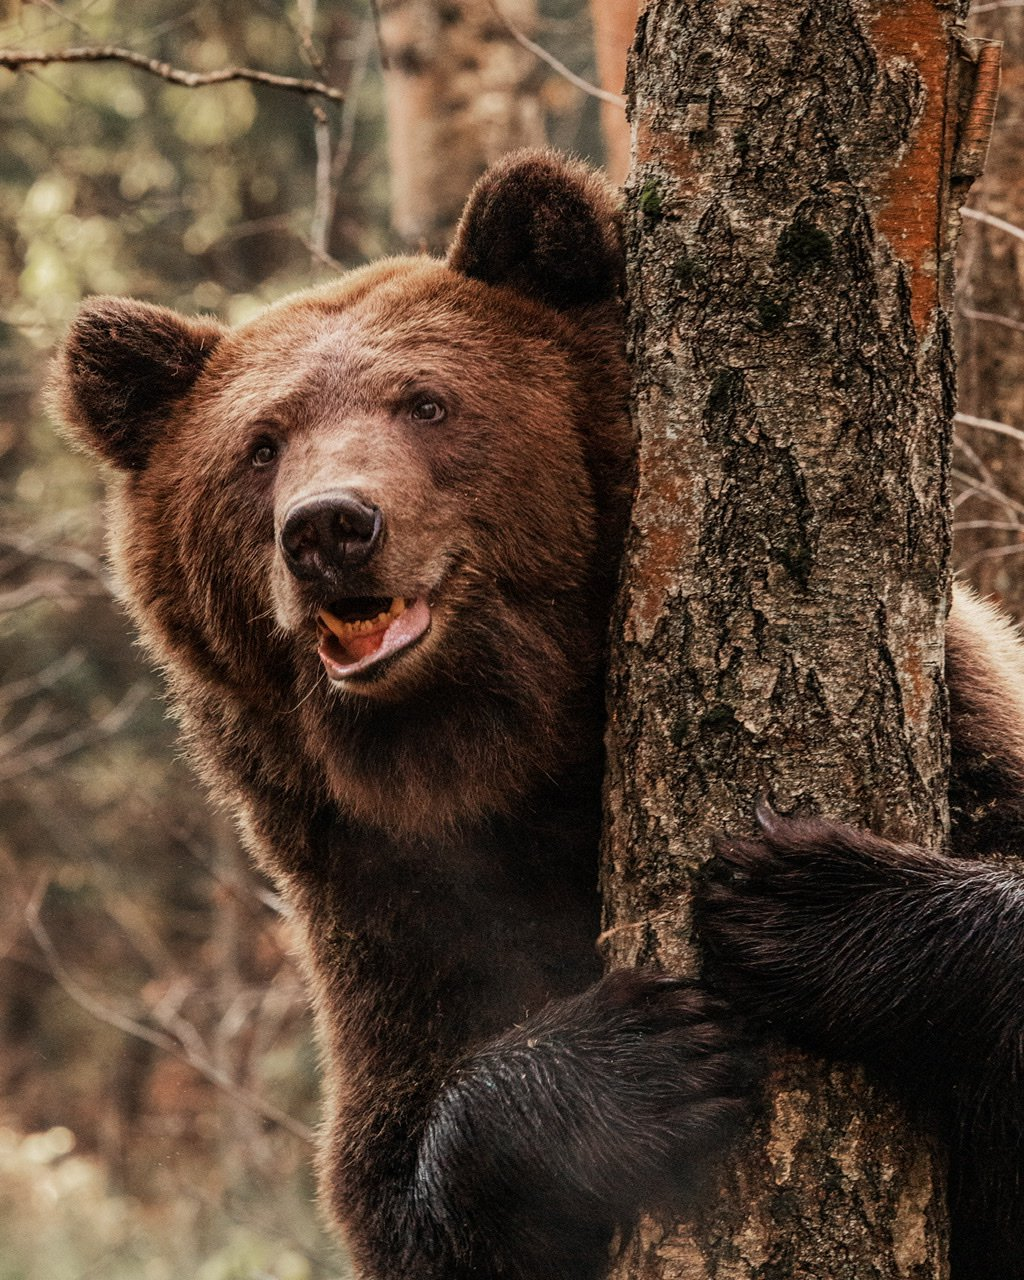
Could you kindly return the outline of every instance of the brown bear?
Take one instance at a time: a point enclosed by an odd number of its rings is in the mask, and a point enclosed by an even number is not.
[[[595,951],[604,635],[633,479],[621,309],[622,259],[615,198],[595,175],[544,152],[506,159],[472,193],[448,260],[389,260],[283,302],[237,330],[123,299],[93,299],[82,308],[55,367],[53,402],[75,437],[110,464],[113,555],[130,608],[167,677],[193,751],[215,794],[233,804],[256,856],[281,887],[300,929],[328,1066],[321,1187],[364,1276],[384,1280],[584,1280],[600,1275],[611,1235],[642,1206],[685,1201],[741,1110],[751,1068],[727,1016],[697,988],[652,973],[599,975]],[[808,1046],[866,1061],[930,1114],[951,1147],[956,1280],[1024,1279],[1020,1177],[1024,883],[1011,868],[931,855],[820,821],[785,821],[764,810],[762,839],[722,845],[723,872],[705,886],[701,915],[720,979],[749,1011]],[[948,626],[955,850],[1021,849],[1024,746],[1021,646],[988,609],[960,590]]]
[[[696,988],[654,973],[601,975],[596,953],[604,637],[633,476],[620,305],[622,260],[615,198],[596,175],[545,153],[514,157],[483,178],[472,195],[447,262],[424,257],[384,261],[282,302],[237,330],[124,299],[86,302],[56,362],[53,403],[75,437],[110,464],[112,553],[124,594],[153,656],[165,668],[189,744],[215,795],[231,803],[260,863],[278,883],[298,924],[327,1063],[327,1123],[320,1164],[322,1194],[344,1232],[359,1273],[377,1280],[587,1280],[602,1273],[612,1232],[642,1205],[685,1199],[742,1108],[749,1068],[728,1022]]]

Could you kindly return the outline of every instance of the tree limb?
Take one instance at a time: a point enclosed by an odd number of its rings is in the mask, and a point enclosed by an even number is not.
[[[625,97],[608,91],[579,76],[543,47],[529,38],[512,23],[492,0],[492,9],[516,42],[550,67],[558,74],[586,94],[620,107],[625,108]]]
[[[26,66],[109,61],[124,62],[172,83],[193,88],[241,80],[270,87],[323,97],[335,102],[343,102],[346,96],[339,90],[321,82],[280,75],[244,67],[227,67],[208,72],[187,71],[134,51],[114,46],[105,45],[67,48],[53,51],[9,49],[0,49],[0,68],[16,71]]]
[[[61,960],[50,936],[39,917],[45,886],[44,880],[42,892],[38,889],[26,907],[25,921],[37,944],[56,983],[73,1002],[96,1019],[126,1034],[144,1041],[187,1064],[219,1089],[269,1122],[310,1144],[315,1140],[313,1130],[258,1094],[238,1084],[201,1054],[167,1033],[153,1029],[97,999],[75,981]]]

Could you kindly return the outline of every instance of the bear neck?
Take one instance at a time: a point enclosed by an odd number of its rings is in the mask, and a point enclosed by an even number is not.
[[[601,682],[596,671],[589,681],[572,680],[570,688],[539,691],[513,687],[482,694],[480,689],[452,684],[397,703],[365,706],[343,699],[304,704],[303,740],[320,745],[316,763],[341,814],[355,823],[406,838],[437,840],[515,815],[522,818],[550,807],[576,807],[581,791],[594,802],[594,780],[601,778],[603,705]]]

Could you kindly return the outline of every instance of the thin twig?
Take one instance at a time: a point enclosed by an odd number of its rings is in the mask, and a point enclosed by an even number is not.
[[[134,51],[114,46],[89,46],[50,51],[9,49],[0,49],[0,68],[16,71],[26,66],[109,61],[124,62],[172,83],[189,88],[201,87],[241,80],[274,88],[323,97],[336,102],[343,102],[346,96],[339,90],[321,82],[274,74],[244,67],[228,67],[208,72],[187,71]]]
[[[73,649],[29,676],[0,685],[0,708],[10,707],[27,697],[34,696],[43,690],[51,688],[66,675],[81,666],[85,658],[85,651],[81,649]]]
[[[312,1129],[260,1096],[238,1084],[212,1064],[180,1044],[173,1036],[153,1029],[98,1000],[76,982],[64,965],[39,917],[42,898],[37,889],[25,912],[26,922],[42,953],[52,977],[71,1000],[97,1020],[141,1040],[187,1064],[228,1095],[267,1120],[309,1144],[315,1142]]]
[[[976,310],[966,306],[962,306],[957,309],[961,315],[968,319],[996,324],[1010,329],[1014,331],[1024,333],[1024,322],[1016,320],[1002,314]]]
[[[148,686],[141,682],[132,687],[115,707],[97,722],[26,751],[13,752],[0,758],[0,782],[9,782],[36,770],[47,768],[79,751],[119,732],[150,693]]]
[[[332,143],[329,118],[326,111],[317,104],[313,106],[315,150],[316,154],[314,207],[311,219],[309,235],[312,257],[320,261],[329,256],[328,243],[333,205],[331,182]]]
[[[962,217],[985,223],[1005,232],[1019,239],[1024,240],[1024,229],[1010,222],[980,210],[969,208],[962,208],[960,212]]]
[[[988,559],[1000,558],[1024,553],[1024,543],[1015,543],[998,547],[984,549],[978,552],[960,565],[961,573],[967,573],[982,561]]]
[[[43,8],[52,14],[62,22],[71,26],[89,39],[93,33],[84,25],[72,16],[61,11],[52,0],[28,0],[28,2],[35,7]]]
[[[1024,505],[1014,500],[1006,493],[991,485],[978,481],[977,478],[957,468],[951,468],[951,477],[956,480],[971,487],[975,492],[977,496],[987,498],[1007,509],[1018,512],[1024,517]]]
[[[1024,445],[1024,430],[997,420],[960,413],[956,413],[953,420],[961,425],[982,429],[1014,439],[1020,444]]]
[[[390,61],[383,42],[380,9],[378,0],[369,0],[371,19],[373,24],[381,69],[385,72],[390,70]]]
[[[957,530],[986,528],[1013,532],[1024,533],[1024,523],[1011,521],[982,520],[953,521],[953,528]]]
[[[16,587],[0,592],[0,614],[17,611],[41,600],[58,601],[77,599],[82,596],[105,594],[98,585],[91,583],[72,588],[64,578],[41,577]]]
[[[989,486],[994,490],[998,490],[998,486],[990,469],[978,452],[974,449],[960,433],[955,433],[953,440],[954,448],[960,452],[974,465],[981,482]],[[954,502],[954,510],[959,505],[960,497],[955,497]],[[975,483],[972,477],[971,484]],[[967,497],[966,492],[962,497]]]
[[[331,165],[332,198],[336,201],[338,187],[347,167],[353,148],[360,93],[368,71],[370,56],[375,44],[375,36],[372,18],[363,23],[357,40],[356,51],[347,85],[347,100],[342,112],[338,139]]]
[[[502,12],[494,0],[491,0],[491,6],[496,15],[516,41],[520,45],[549,66],[565,79],[584,92],[600,100],[625,108],[626,100],[624,96],[613,93],[597,86],[573,72],[563,63],[540,45],[534,42],[515,26]]]

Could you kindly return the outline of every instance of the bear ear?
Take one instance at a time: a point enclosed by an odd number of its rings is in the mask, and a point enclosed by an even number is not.
[[[488,284],[506,286],[561,311],[608,301],[623,295],[624,258],[618,193],[604,178],[581,163],[568,160],[552,151],[522,151],[510,154],[483,174],[470,194],[447,259],[450,269]]]
[[[88,300],[79,311],[53,363],[48,390],[48,404],[75,440],[123,470],[140,470],[177,402],[190,390],[224,332],[223,326],[210,319],[187,319],[166,308],[127,299],[100,297]]]

